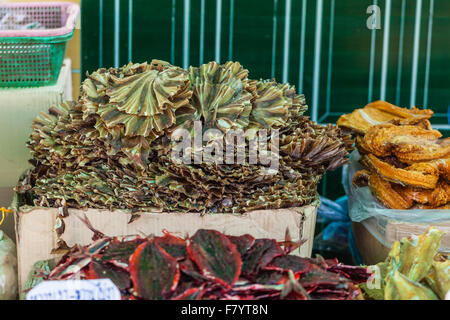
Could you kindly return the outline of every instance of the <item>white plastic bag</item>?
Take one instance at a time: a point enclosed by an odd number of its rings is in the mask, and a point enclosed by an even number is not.
[[[0,230],[0,300],[11,300],[17,298],[17,268],[16,247],[12,240],[4,234],[2,230]]]

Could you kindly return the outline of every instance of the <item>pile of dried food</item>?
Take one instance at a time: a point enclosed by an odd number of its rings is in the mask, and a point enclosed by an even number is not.
[[[320,126],[303,115],[307,108],[303,95],[296,94],[294,87],[271,80],[257,81],[248,79],[248,71],[237,62],[228,62],[222,65],[212,62],[186,70],[154,59],[151,63],[129,64],[121,68],[100,69],[87,76],[82,85],[79,99],[75,102],[66,102],[50,108],[48,114],[41,114],[34,120],[28,145],[32,152],[32,163],[34,167],[16,187],[22,203],[46,207],[99,208],[162,211],[239,212],[267,208],[275,209],[309,204],[317,199],[317,184],[325,171],[337,168],[344,164],[353,143],[350,136],[333,125]],[[239,163],[225,161],[225,155],[218,152],[217,146],[228,145],[226,134],[232,132],[245,131],[245,159],[249,159],[251,140],[267,145],[266,155],[278,162],[277,168],[273,169],[270,163],[264,161]],[[196,123],[200,123],[200,148],[186,148],[192,151],[183,162],[174,161],[173,152],[186,131],[195,141]],[[208,152],[214,153],[214,161],[199,163],[191,160]],[[231,160],[239,157],[237,145],[231,149]],[[260,129],[268,130],[266,138],[258,133]]]
[[[274,239],[254,239],[251,235],[233,236],[225,235],[215,230],[197,230],[191,238],[183,239],[168,233],[161,237],[140,238],[142,237],[110,238],[96,232],[93,243],[85,247],[75,246],[63,256],[54,269],[35,270],[34,285],[43,280],[58,280],[110,278],[119,289],[123,299],[181,299],[186,300],[215,299],[300,299],[334,299],[338,300],[355,299],[361,295],[357,284],[367,281],[371,275],[365,268],[343,265],[336,260],[326,260],[320,257],[314,258],[302,258],[288,253],[297,245],[285,240],[284,249]]]
[[[431,110],[405,109],[381,101],[377,101],[340,118],[337,122],[338,126],[352,130],[356,137],[356,146],[361,156],[360,162],[367,168],[358,172],[353,176],[353,183],[355,187],[368,186],[372,193],[385,207],[393,209],[448,209],[450,204],[450,138],[440,139],[443,135],[438,131],[432,129],[429,120],[433,113]]]
[[[442,236],[442,232],[435,228],[431,227],[425,234],[418,236],[413,236],[394,242],[392,248],[386,261],[380,263],[375,266],[378,271],[374,273],[378,275],[379,281],[378,286],[373,283],[373,288],[369,288],[365,283],[360,286],[367,297],[374,299],[397,300],[436,300],[440,299],[444,300],[446,296],[450,291],[450,261],[448,256],[438,252]]]

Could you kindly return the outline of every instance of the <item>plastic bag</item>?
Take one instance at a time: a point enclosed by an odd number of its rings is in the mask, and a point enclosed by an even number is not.
[[[349,165],[344,170],[342,177],[342,183],[349,200],[349,216],[352,221],[357,222],[362,222],[368,231],[381,243],[386,247],[390,247],[392,243],[386,242],[386,232],[385,227],[389,221],[404,223],[431,225],[450,222],[450,210],[428,209],[412,209],[406,210],[388,209],[381,205],[372,194],[368,187],[363,187],[355,188],[352,184],[352,179],[355,173],[364,168],[358,161],[361,157],[357,151],[353,151],[350,156]],[[450,248],[441,246],[440,250],[444,252],[449,252]]]
[[[0,230],[0,300],[7,300],[16,299],[17,295],[17,268],[16,247],[14,243]]]
[[[348,167],[342,176],[342,181],[346,193],[349,199],[349,215],[352,221],[359,222],[363,221],[371,217],[379,217],[381,216],[386,218],[404,222],[419,223],[425,223],[429,224],[441,222],[448,222],[450,219],[450,210],[428,209],[412,209],[406,210],[388,209],[379,204],[370,191],[368,187],[355,188],[352,184],[352,179],[355,173],[364,168],[358,161],[360,157],[359,152],[355,151],[350,156],[350,161]]]
[[[40,30],[44,30],[46,28],[38,21],[34,20],[32,16],[29,15],[25,12],[9,12],[5,14],[0,19],[0,30],[32,30],[30,29],[36,30],[36,29]]]
[[[318,210],[318,220],[321,220],[327,226],[314,238],[314,251],[327,258],[333,258],[339,255],[339,260],[345,263],[354,264],[361,264],[362,260],[354,241],[351,225],[351,221],[348,215],[348,202],[347,195],[334,201],[320,196],[321,204]]]

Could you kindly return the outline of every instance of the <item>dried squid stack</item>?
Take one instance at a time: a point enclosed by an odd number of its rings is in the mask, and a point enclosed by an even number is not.
[[[293,86],[278,83],[273,80],[253,80],[248,78],[249,72],[237,62],[228,62],[222,65],[212,62],[185,70],[160,60],[154,60],[150,63],[129,64],[121,68],[100,69],[90,74],[82,84],[79,100],[51,107],[47,113],[42,113],[34,120],[28,146],[31,150],[33,168],[15,189],[28,205],[49,207],[98,208],[161,211],[226,212],[242,213],[249,210],[268,208],[273,209],[307,205],[317,200],[317,185],[326,170],[333,170],[345,163],[353,142],[350,135],[333,125],[324,126],[316,124],[303,115],[307,108],[304,96],[296,93]],[[196,153],[226,142],[225,135],[233,130],[245,131],[247,139],[253,139],[262,128],[267,131],[266,145],[271,154],[277,153],[279,165],[275,171],[267,164],[248,162],[227,165],[220,157],[209,163],[176,162],[171,155],[181,131],[195,137],[195,123],[201,123],[201,133],[214,132],[191,155],[193,161]],[[277,144],[270,133],[279,132]],[[245,160],[249,157],[250,149],[245,147]]]
[[[443,138],[440,132],[432,129],[429,120],[433,113],[431,110],[405,109],[394,106],[386,102],[377,101],[348,115],[344,115],[338,120],[337,125],[350,130],[356,135],[356,146],[361,156],[360,161],[366,168],[356,173],[353,178],[353,184],[358,187],[363,186],[368,186],[375,197],[387,208],[398,209],[450,209],[450,138]],[[371,122],[371,126],[365,125]],[[366,120],[361,120],[361,116]]]

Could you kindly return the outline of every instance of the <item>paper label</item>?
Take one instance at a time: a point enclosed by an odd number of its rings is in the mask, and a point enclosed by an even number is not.
[[[27,293],[26,298],[28,300],[120,300],[121,298],[120,292],[118,289],[110,279],[97,279],[95,280],[63,280],[43,281]]]

